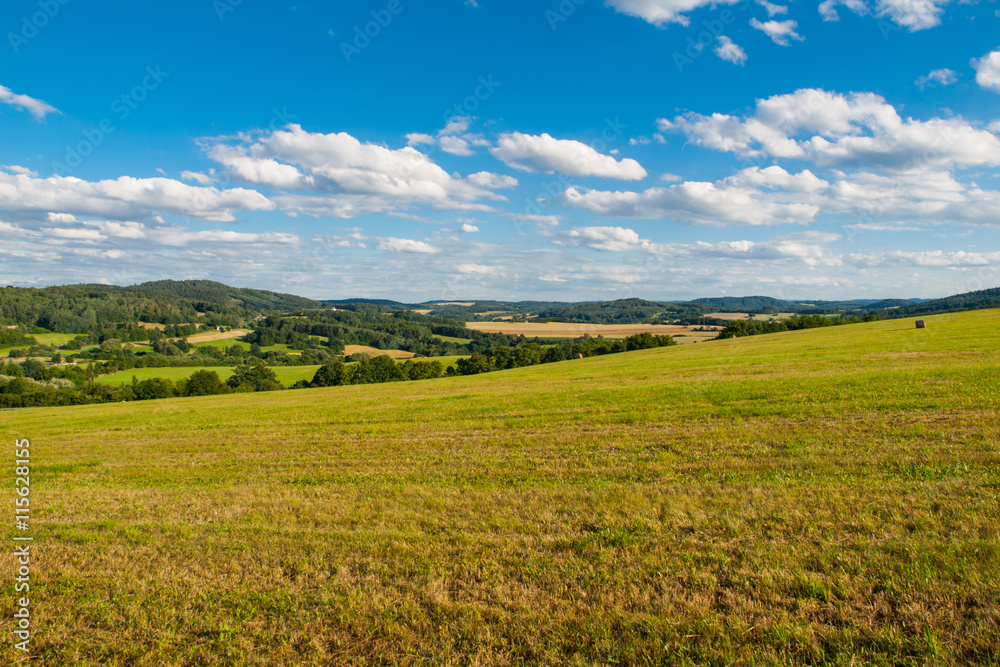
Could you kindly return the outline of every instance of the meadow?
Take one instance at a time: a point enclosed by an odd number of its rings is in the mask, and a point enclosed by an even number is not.
[[[3,437],[32,441],[32,658],[42,664],[165,665],[463,665],[998,664],[1000,650],[1000,310],[927,317],[928,329],[917,330],[910,319],[807,330],[610,355],[493,373],[415,382],[1,412]],[[0,663],[18,662],[10,638],[0,646]],[[0,614],[11,620],[15,595],[0,596]],[[14,572],[15,560],[7,548],[0,557],[5,572]]]
[[[215,371],[223,382],[233,374],[233,368],[228,366],[213,366],[211,367],[178,367],[156,368],[137,368],[97,377],[94,382],[111,386],[118,386],[123,383],[130,384],[134,376],[139,382],[151,378],[163,378],[175,382],[189,377],[197,371]],[[319,366],[310,366],[268,367],[274,372],[278,382],[287,388],[301,380],[311,381]]]

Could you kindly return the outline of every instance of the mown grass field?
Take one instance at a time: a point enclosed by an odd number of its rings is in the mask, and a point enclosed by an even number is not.
[[[157,368],[138,368],[98,377],[94,380],[99,383],[111,386],[118,386],[122,383],[130,384],[133,376],[140,381],[156,377],[164,378],[176,383],[178,380],[186,379],[196,372],[202,370],[215,371],[224,382],[234,373],[232,367],[224,366],[217,367],[179,367]],[[318,365],[306,366],[270,367],[274,372],[279,382],[286,387],[290,386],[300,380],[311,380],[319,367]]]
[[[34,550],[31,597],[34,660],[41,664],[166,665],[370,665],[998,664],[1000,647],[1000,311],[928,317],[928,329],[915,330],[912,319],[828,328],[613,355],[483,375],[430,381],[0,413],[4,439],[31,438]],[[0,614],[12,619],[14,594],[0,595]],[[0,646],[0,663],[17,661],[10,639]],[[10,574],[15,560],[6,548],[0,560]],[[1,525],[10,545],[12,517]]]

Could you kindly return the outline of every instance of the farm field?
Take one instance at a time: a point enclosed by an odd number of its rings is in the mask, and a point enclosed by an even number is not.
[[[220,332],[214,330],[204,333],[193,334],[187,338],[189,344],[196,345],[210,342],[221,341],[225,341],[244,336],[250,331],[247,329],[234,329],[224,332]]]
[[[614,325],[575,323],[502,322],[467,322],[466,326],[470,329],[488,332],[496,332],[510,334],[522,334],[530,338],[538,337],[545,338],[577,338],[586,334],[593,336],[602,335],[607,338],[622,338],[644,332],[672,335],[684,334],[676,342],[683,343],[712,339],[717,335],[717,331],[694,331],[692,327],[673,325],[628,324]]]
[[[372,357],[381,356],[388,356],[394,359],[407,359],[415,357],[414,353],[402,350],[382,350],[377,348],[361,345],[346,345],[344,351],[344,355],[347,356],[358,353],[368,354]]]
[[[197,371],[206,370],[217,372],[221,380],[225,381],[232,375],[233,371],[232,367],[224,366],[212,367],[179,367],[157,368],[138,368],[98,377],[94,380],[102,385],[117,386],[123,383],[131,383],[133,375],[140,381],[156,377],[167,379],[176,382],[182,379],[186,379]],[[311,380],[319,366],[270,366],[280,383],[287,387],[300,380]]]
[[[807,330],[604,356],[473,376],[377,385],[0,412],[4,438],[32,441],[32,653],[40,664],[181,665],[831,664],[998,664],[1000,650],[1000,310],[926,317],[928,329],[916,330],[911,319]],[[2,643],[0,663],[16,661],[12,642]],[[0,613],[12,618],[14,596],[4,596]],[[14,572],[15,558],[4,549],[3,571]],[[1,533],[10,545],[13,529],[8,520]]]

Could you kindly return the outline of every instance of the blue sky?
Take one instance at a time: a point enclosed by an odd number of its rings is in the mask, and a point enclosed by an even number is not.
[[[784,298],[933,297],[1000,285],[1000,3],[897,0],[708,3],[701,0],[384,0],[348,3],[265,3],[235,0],[178,1],[162,7],[58,0],[16,1],[0,8],[0,284],[27,286],[88,282],[127,284],[162,278],[201,278],[322,298],[364,296],[419,301],[481,298],[571,300],[766,294]]]

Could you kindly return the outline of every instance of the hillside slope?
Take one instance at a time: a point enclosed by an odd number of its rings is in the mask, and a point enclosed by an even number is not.
[[[930,316],[927,330],[896,320],[674,347],[435,381],[0,413],[5,438],[32,438],[33,537],[43,559],[31,573],[35,655],[46,664],[608,664],[809,664],[988,663],[1000,659],[1000,311]],[[0,609],[9,619],[15,610],[9,594]],[[0,660],[13,659],[9,641],[0,648]],[[15,561],[7,551],[0,559],[11,572]]]

